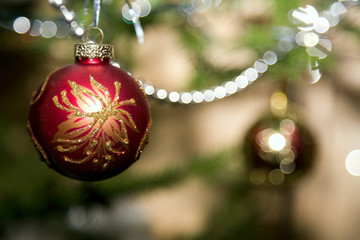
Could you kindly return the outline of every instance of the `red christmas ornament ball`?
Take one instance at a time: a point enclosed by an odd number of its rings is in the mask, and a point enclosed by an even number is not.
[[[52,168],[63,175],[76,179],[88,181],[102,180],[116,175],[125,170],[138,159],[148,140],[151,124],[151,119],[149,105],[140,83],[121,69],[110,64],[113,50],[111,45],[77,44],[75,50],[75,63],[56,70],[46,79],[31,99],[28,126],[32,139],[43,160]]]
[[[251,182],[257,185],[269,183],[276,185],[293,182],[299,178],[312,167],[315,150],[315,144],[312,136],[306,127],[295,120],[285,116],[277,116],[273,115],[265,118],[257,122],[250,130],[247,135],[244,145],[244,152]]]

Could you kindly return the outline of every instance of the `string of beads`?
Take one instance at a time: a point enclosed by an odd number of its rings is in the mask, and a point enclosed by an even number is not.
[[[272,66],[297,46],[301,46],[305,47],[308,54],[316,59],[322,59],[326,57],[332,48],[331,40],[327,38],[325,34],[331,27],[335,27],[347,12],[349,6],[358,4],[358,0],[342,1],[340,0],[331,4],[328,9],[320,12],[314,7],[310,5],[292,10],[289,14],[291,18],[294,28],[288,29],[285,34],[278,36],[279,40],[277,46],[273,49],[265,52],[262,58],[256,60],[254,64],[243,71],[232,79],[224,82],[221,85],[213,86],[207,89],[187,91],[170,91],[162,88],[158,88],[149,83],[141,81],[145,92],[148,96],[161,101],[178,104],[195,104],[211,102],[230,96],[241,91],[250,85],[258,79]],[[76,37],[81,37],[85,31],[75,20],[75,13],[67,8],[63,0],[49,0],[49,3],[61,12],[65,20],[71,27],[72,31]],[[311,82],[314,83],[320,79],[321,75],[318,62],[316,60],[310,67],[310,71],[313,78]],[[131,13],[123,12],[123,15],[131,15],[134,19],[134,14],[137,13],[137,21],[140,16],[141,10],[134,11],[134,3],[130,7],[127,3],[125,9]],[[217,5],[220,5],[220,1]]]

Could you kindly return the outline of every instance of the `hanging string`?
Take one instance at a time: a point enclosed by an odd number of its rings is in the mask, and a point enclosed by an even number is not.
[[[130,14],[132,22],[133,22],[136,35],[137,35],[138,41],[141,44],[145,43],[144,42],[144,34],[143,29],[140,22],[139,16],[135,11],[133,8],[132,4],[129,0],[125,0],[126,4],[127,4],[129,9],[128,12]]]
[[[125,1],[129,8],[129,13],[131,17],[131,19],[134,25],[135,31],[139,42],[141,45],[144,41],[144,34],[143,29],[140,22],[138,14],[135,11],[132,6],[132,4],[129,0],[125,0]],[[96,28],[98,27],[100,12],[101,4],[101,0],[94,0],[94,5],[93,9],[94,13],[93,18],[93,27]]]
[[[85,0],[84,13],[86,15],[90,14],[89,13],[89,0]]]
[[[131,10],[132,8],[132,4],[129,0],[125,0],[126,4],[128,5]]]
[[[94,0],[93,15],[93,27],[98,27],[100,12],[101,4],[101,0]]]

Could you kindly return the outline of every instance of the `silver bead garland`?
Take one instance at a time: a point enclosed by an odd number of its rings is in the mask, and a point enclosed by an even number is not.
[[[229,81],[225,81],[220,85],[214,86],[208,89],[181,92],[175,91],[169,91],[161,88],[157,88],[146,82],[142,83],[146,95],[155,99],[171,103],[184,104],[195,104],[211,102],[230,96],[241,91],[258,79],[274,64],[297,46],[304,46],[309,56],[319,59],[325,58],[332,49],[331,41],[324,35],[331,27],[335,27],[347,12],[348,6],[358,4],[358,0],[340,1],[332,3],[328,9],[318,13],[315,7],[308,5],[304,7],[300,7],[290,12],[291,20],[297,30],[293,28],[285,34],[280,36],[277,46],[272,50],[266,52],[261,59],[256,60],[254,64]],[[65,5],[64,0],[49,0],[49,3],[61,12],[65,20],[69,25],[73,34],[77,37],[82,37],[85,31],[75,20],[76,16],[74,12],[69,10]],[[316,61],[311,67],[311,73],[314,77],[313,83],[319,80],[321,76],[318,66],[319,65]],[[134,11],[129,5],[128,7],[129,11]]]

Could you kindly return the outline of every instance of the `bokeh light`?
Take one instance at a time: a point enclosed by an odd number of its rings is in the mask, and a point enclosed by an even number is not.
[[[314,23],[314,30],[319,33],[324,33],[328,31],[330,27],[329,21],[325,18],[323,17],[319,17]]]
[[[13,27],[14,31],[20,34],[23,34],[29,31],[31,24],[29,19],[25,17],[21,16],[23,17],[17,17],[13,23]]]
[[[274,114],[279,115],[284,114],[287,109],[288,101],[287,102],[287,97],[284,93],[280,92],[275,92],[271,97],[271,110]]]
[[[157,96],[159,99],[165,99],[167,97],[167,93],[166,90],[162,89],[160,89],[159,91],[158,89]]]
[[[122,9],[122,15],[126,20],[131,21],[132,21],[134,17],[139,17],[141,13],[141,9],[139,5],[136,3],[132,3],[131,6],[132,4],[131,8],[127,5],[129,4],[125,4]]]
[[[278,58],[276,53],[272,51],[267,51],[264,55],[263,57],[266,64],[271,65],[275,64],[277,62]]]
[[[269,137],[268,144],[272,150],[279,151],[285,148],[286,144],[286,139],[283,134],[279,133],[274,133],[276,134],[273,134]]]
[[[57,27],[55,23],[51,21],[44,21],[40,28],[40,33],[43,37],[47,38],[51,38],[51,37],[55,36],[55,35],[57,31]]]
[[[252,68],[247,68],[249,69],[245,70],[245,74],[246,78],[250,81],[255,81],[258,77],[258,71],[257,73],[256,69]]]
[[[303,41],[305,45],[305,46],[309,47],[313,47],[317,45],[319,42],[319,37],[316,33],[310,32],[305,34],[304,33]]]
[[[248,80],[245,76],[241,75],[237,77],[236,77],[235,81],[237,84],[238,88],[241,88],[242,89],[247,87],[248,85]]]
[[[360,150],[358,149],[350,152],[347,156],[345,161],[345,165],[347,172],[354,176],[360,176]]]
[[[175,102],[179,101],[180,97],[179,93],[175,92],[171,92],[169,95],[169,99],[171,102]]]
[[[283,183],[285,179],[285,175],[284,174],[280,169],[273,169],[269,174],[269,181],[274,185],[279,185]]]
[[[266,174],[264,170],[262,169],[253,169],[249,174],[249,178],[251,182],[252,183],[256,185],[260,185],[264,183],[266,180]]]

